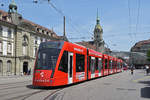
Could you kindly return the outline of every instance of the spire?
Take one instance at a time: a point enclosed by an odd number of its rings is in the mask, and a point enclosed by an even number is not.
[[[9,5],[9,12],[13,12],[11,13],[17,12],[17,6],[14,0],[12,0],[12,1]]]
[[[97,9],[97,16],[96,23],[99,24],[100,24],[100,22],[98,14],[98,7]]]

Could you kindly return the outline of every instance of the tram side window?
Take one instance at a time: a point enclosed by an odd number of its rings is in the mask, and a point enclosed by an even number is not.
[[[113,63],[113,68],[115,68],[115,61],[111,62]]]
[[[119,61],[118,63],[118,69],[120,66]]]
[[[90,65],[91,69],[91,73],[95,73],[95,59],[93,59],[95,58],[91,59],[91,64]]]
[[[118,68],[118,62],[116,62],[116,68]]]
[[[68,72],[68,52],[66,51],[64,51],[63,55],[60,62],[58,70],[59,70],[66,73]]]
[[[96,58],[95,69],[98,70],[98,58]]]
[[[105,69],[107,69],[107,65],[108,61],[109,60],[105,59]]]
[[[110,60],[110,69],[112,69],[113,65],[112,64],[112,60]]]
[[[85,70],[84,66],[85,60],[85,56],[80,54],[76,54],[76,72],[84,72],[84,68]]]
[[[109,69],[111,69],[111,60],[109,60]]]
[[[91,57],[89,55],[89,66],[88,70],[90,71],[91,69],[90,65],[91,67]]]
[[[100,71],[103,67],[102,66],[102,60],[100,58],[98,61],[98,67]]]

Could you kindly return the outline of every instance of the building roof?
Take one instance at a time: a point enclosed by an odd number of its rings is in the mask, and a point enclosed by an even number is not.
[[[131,51],[134,51],[143,46],[143,45],[150,44],[150,39],[146,40],[143,40],[136,43],[131,49]]]
[[[37,24],[26,19],[23,19],[23,17],[21,23],[24,23],[22,22],[29,24],[34,27],[34,31],[36,31],[38,33],[46,32],[46,34],[49,33],[51,34],[48,34],[55,38],[57,39],[61,39],[62,37],[61,36],[57,36],[57,34],[52,30]],[[9,17],[10,19],[10,15],[6,12],[2,10],[0,10],[0,20],[13,24],[11,20],[7,20]],[[40,30],[42,31],[39,31]]]
[[[96,50],[96,47],[93,42],[93,45],[91,41],[83,41],[81,42],[76,42],[77,44],[85,46],[87,48],[91,49]]]

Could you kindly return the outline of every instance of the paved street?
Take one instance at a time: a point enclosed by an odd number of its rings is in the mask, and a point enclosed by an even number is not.
[[[133,75],[130,74],[130,71],[128,71],[121,73],[116,74],[105,77],[100,78],[85,82],[67,87],[57,92],[56,91],[60,89],[42,88],[33,88],[31,84],[32,82],[32,76],[8,76],[0,77],[0,100],[149,100],[150,98],[150,94],[149,96],[150,90],[150,75],[148,76],[145,75],[145,71],[143,70],[135,70]]]
[[[32,84],[32,77],[31,75],[29,76],[6,76],[2,77],[1,75],[0,80],[0,100],[42,100],[46,98],[44,97],[47,97],[51,92],[56,91],[56,90],[41,88],[33,88],[31,84]]]
[[[144,70],[135,70],[133,75],[130,74],[130,71],[128,71],[121,73],[97,79],[89,81],[76,85],[63,89],[63,91],[58,92],[54,95],[52,96],[50,100],[52,99],[59,100],[150,100],[150,76],[146,76]]]

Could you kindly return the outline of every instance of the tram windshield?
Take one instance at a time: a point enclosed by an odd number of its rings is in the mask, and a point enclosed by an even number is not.
[[[59,54],[62,46],[63,45],[59,42],[55,43],[57,42],[43,42],[45,43],[41,43],[39,49],[37,57],[37,60],[35,65],[35,69],[44,70],[51,70],[55,69],[55,68]]]

